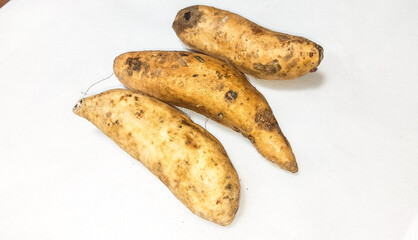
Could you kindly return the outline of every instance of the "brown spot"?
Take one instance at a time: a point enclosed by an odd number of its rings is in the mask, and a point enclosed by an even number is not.
[[[189,56],[189,53],[187,52],[179,52],[181,56]]]
[[[254,143],[255,145],[255,140],[253,136],[252,135],[248,135],[248,137],[247,137],[253,145]]]
[[[166,54],[163,54],[159,55],[160,59],[159,57],[158,63],[161,64],[165,63],[167,58],[167,55]]]
[[[288,61],[293,57],[293,51],[290,51],[289,53],[285,55],[283,59],[287,62]]]
[[[187,122],[185,119],[182,119],[181,122],[182,124],[190,127],[197,131],[201,132],[201,131],[197,126],[192,123]],[[181,128],[180,126],[179,128]]]
[[[138,101],[139,100],[138,96],[136,96],[134,97],[135,101]]]
[[[255,24],[251,24],[251,29],[253,34],[257,36],[262,34],[263,32],[263,28]]]
[[[202,12],[198,10],[198,6],[192,6],[183,9],[178,12],[174,22],[173,23],[172,27],[178,36],[180,34],[187,28],[192,28],[196,25],[197,25],[203,13]]]
[[[215,72],[218,78],[218,79],[222,79],[222,74],[218,71]]]
[[[281,41],[287,41],[291,39],[291,37],[289,35],[281,33],[277,33],[276,36],[277,39]]]
[[[253,64],[253,68],[261,73],[269,74],[273,74],[278,72],[281,70],[281,66],[278,62],[278,60],[273,60],[271,63],[267,64],[255,63]]]
[[[254,119],[256,123],[261,129],[269,131],[273,131],[275,129],[279,129],[278,124],[271,110],[269,109],[265,109],[256,112],[255,119]]]
[[[186,139],[185,140],[185,144],[193,147],[194,148],[198,149],[201,146],[189,135],[191,134],[186,133],[185,135]]]
[[[221,83],[217,85],[216,89],[219,91],[223,90],[224,86],[224,85],[225,84]]]
[[[232,190],[232,186],[233,185],[230,184],[226,185],[225,189]]]
[[[109,117],[113,114],[111,112],[107,112],[106,115],[106,117]]]
[[[219,204],[220,202],[220,200],[218,200],[217,199],[216,204]]]
[[[309,52],[309,57],[313,57],[314,53],[313,52]]]
[[[198,75],[199,74],[194,74],[193,77],[197,77]]]
[[[130,76],[134,73],[132,72],[135,71],[140,72],[143,67],[144,69],[144,71],[147,72],[149,68],[149,66],[147,63],[141,62],[139,57],[133,58],[129,57],[128,59],[127,57],[126,63],[128,66],[127,70],[126,70],[128,75]]]
[[[141,109],[140,111],[135,113],[135,115],[137,118],[141,118],[142,115],[144,111]]]
[[[196,59],[202,63],[206,62],[204,61],[206,60],[204,60],[199,56],[195,56]]]
[[[225,94],[225,98],[230,101],[234,101],[237,97],[238,96],[237,92],[232,91],[234,90],[230,90]]]

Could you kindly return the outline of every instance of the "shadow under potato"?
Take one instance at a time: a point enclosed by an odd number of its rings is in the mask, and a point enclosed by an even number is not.
[[[324,77],[321,72],[317,72],[313,73],[309,73],[301,77],[295,79],[287,80],[265,80],[252,77],[253,76],[246,75],[248,79],[252,84],[279,90],[297,90],[312,89],[319,88],[324,82]]]

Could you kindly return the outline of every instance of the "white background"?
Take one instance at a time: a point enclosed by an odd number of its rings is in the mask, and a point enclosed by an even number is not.
[[[0,225],[0,240],[49,239],[317,239],[377,239],[418,239],[418,26],[418,2],[414,0],[392,1],[298,1],[292,0],[270,1],[144,1],[132,0],[114,1],[92,0],[46,1],[13,0],[0,9]],[[195,216],[175,198],[165,186],[137,161],[133,159],[90,123],[72,113],[72,107],[90,85],[112,74],[113,59],[123,52],[137,50],[180,50],[185,48],[172,29],[171,24],[178,10],[197,3],[211,5],[235,12],[271,29],[306,37],[322,45],[325,50],[324,59],[317,72],[292,81],[266,81],[249,78],[255,87],[267,98],[283,131],[291,143],[301,169],[296,175],[285,172],[261,157],[248,140],[236,133],[209,120],[205,127],[222,142],[241,179],[241,204],[235,220],[230,226],[222,227]],[[123,86],[113,76],[91,88],[89,94]],[[204,125],[206,118],[187,110],[196,123]]]

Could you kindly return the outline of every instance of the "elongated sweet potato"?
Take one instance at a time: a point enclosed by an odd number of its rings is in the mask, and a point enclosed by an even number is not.
[[[144,92],[171,104],[191,109],[241,133],[251,141],[263,156],[289,171],[296,172],[298,168],[291,147],[282,133],[270,107],[263,95],[253,87],[242,73],[232,66],[217,59],[206,55],[188,52],[162,51],[128,52],[117,57],[114,62],[114,72],[118,79],[129,89]]]
[[[291,79],[299,77],[311,71],[315,71],[323,57],[323,50],[321,46],[305,38],[300,37],[273,31],[260,26],[239,15],[223,10],[207,6],[199,5],[185,8],[179,11],[173,24],[173,28],[179,38],[187,45],[193,49],[223,60],[235,66],[243,72],[261,79]]]
[[[195,214],[203,218],[225,226],[232,222],[238,209],[240,192],[240,185],[238,176],[223,147],[217,139],[200,126],[194,123],[186,116],[176,109],[158,100],[140,93],[135,93],[129,90],[115,89],[80,100],[73,110],[77,115],[85,118],[91,122],[134,158],[138,160],[165,184],[179,200]]]

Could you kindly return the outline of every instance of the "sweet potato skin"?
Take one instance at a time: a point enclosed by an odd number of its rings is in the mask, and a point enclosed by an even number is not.
[[[241,71],[245,73],[261,79],[280,80],[294,79],[314,70],[315,72],[323,57],[323,48],[319,45],[305,38],[273,31],[260,26],[243,17],[228,11],[223,10],[212,7],[200,5],[196,5],[180,10],[176,16],[172,26],[178,37],[188,46],[194,50],[198,51],[225,61],[235,66]]]
[[[150,96],[124,89],[115,89],[80,100],[72,110],[78,115],[90,121],[122,148],[133,157],[138,160],[165,184],[179,200],[195,214],[203,218],[221,225],[227,225],[232,222],[239,205],[240,185],[238,176],[223,147],[217,139],[178,110]]]
[[[232,66],[215,58],[202,54],[180,51],[144,51],[140,52],[128,52],[117,57],[114,62],[114,72],[117,78],[128,88],[134,91],[140,91],[155,97],[170,104],[190,109],[202,114],[232,129],[241,133],[250,140],[264,157],[291,172],[296,172],[298,167],[290,145],[282,133],[270,107],[263,95],[250,84],[244,75]]]

